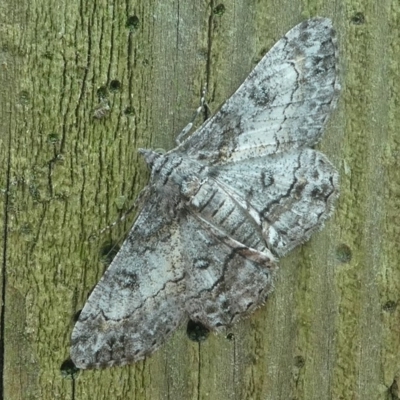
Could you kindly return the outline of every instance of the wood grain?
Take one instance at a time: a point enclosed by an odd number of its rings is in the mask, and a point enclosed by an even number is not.
[[[1,390],[3,399],[235,399],[307,400],[318,399],[398,399],[400,336],[399,294],[400,290],[400,176],[400,68],[400,7],[397,0],[361,0],[304,2],[290,0],[255,2],[248,0],[229,0],[223,3],[169,0],[165,1],[109,2],[102,0],[90,2],[41,0],[23,1],[3,0],[0,5],[0,156],[3,167],[0,179],[2,226],[1,331],[0,354],[2,373]],[[132,366],[80,373],[75,380],[63,378],[59,368],[69,355],[69,340],[74,317],[107,265],[103,253],[109,243],[120,243],[135,215],[129,215],[127,223],[99,236],[99,230],[117,219],[131,204],[149,177],[145,165],[136,152],[137,147],[172,148],[177,133],[186,125],[199,103],[202,86],[208,84],[208,102],[213,112],[230,96],[264,54],[285,32],[302,20],[317,15],[332,18],[339,37],[343,91],[339,105],[319,146],[341,172],[341,196],[334,216],[310,242],[281,260],[277,287],[265,306],[224,335],[212,335],[203,343],[190,342],[183,327],[153,356]],[[99,120],[93,116],[104,95],[110,107],[109,114]]]

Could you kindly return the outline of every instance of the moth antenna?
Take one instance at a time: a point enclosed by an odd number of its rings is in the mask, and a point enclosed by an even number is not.
[[[205,83],[202,90],[202,94],[200,100],[200,104],[198,108],[196,110],[191,120],[183,129],[178,135],[176,139],[177,146],[181,144],[183,138],[190,132],[193,127],[195,121],[199,116],[201,113],[205,113],[207,120],[207,116],[210,111],[210,109],[206,101],[207,86]]]

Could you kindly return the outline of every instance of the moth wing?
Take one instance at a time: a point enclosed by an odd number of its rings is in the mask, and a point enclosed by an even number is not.
[[[186,291],[185,308],[191,319],[200,322],[208,328],[214,330],[232,325],[240,318],[249,314],[265,301],[267,295],[272,289],[272,279],[276,269],[275,258],[269,253],[264,253],[248,247],[230,237],[219,229],[197,215],[189,214],[181,225],[183,242],[185,247],[184,260],[186,271]]]
[[[158,348],[165,338],[176,329],[184,316],[184,271],[181,254],[182,250],[179,226],[164,216],[160,209],[161,202],[151,197],[139,215],[133,227],[118,253],[91,294],[82,311],[72,333],[71,346],[71,359],[79,369],[94,368],[131,363],[144,358]]]
[[[210,174],[218,185],[259,225],[268,248],[280,257],[284,255],[297,246],[308,240],[313,233],[321,228],[324,222],[332,212],[334,202],[339,195],[338,182],[338,174],[335,168],[324,155],[312,149],[295,149],[282,153],[249,159],[212,168]]]
[[[331,110],[336,103],[340,86],[338,82],[336,61],[337,55],[336,42],[331,20],[322,18],[315,18],[303,22],[296,26],[280,39],[262,59],[239,88],[226,102],[214,116],[207,121],[183,143],[182,148],[191,156],[210,160],[215,163],[222,163],[284,151],[289,148],[314,145],[320,138],[322,130]]]

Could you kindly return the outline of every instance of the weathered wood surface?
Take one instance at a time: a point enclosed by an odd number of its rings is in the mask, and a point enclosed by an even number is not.
[[[23,399],[262,399],[281,400],[344,399],[392,400],[400,398],[397,382],[400,372],[400,317],[399,313],[400,275],[400,5],[398,0],[325,1],[269,0],[258,2],[247,0],[226,0],[224,11],[218,2],[172,0],[125,2],[94,1],[4,0],[0,4],[0,136],[2,219],[1,341],[2,395],[6,400]],[[339,169],[341,176],[341,196],[334,216],[313,240],[282,260],[276,290],[264,307],[223,335],[212,335],[201,345],[188,340],[184,326],[153,356],[130,367],[83,372],[74,380],[64,379],[59,368],[68,355],[74,313],[79,310],[105,268],[103,252],[109,240],[122,240],[134,216],[109,233],[89,239],[128,208],[148,178],[146,167],[136,152],[137,147],[172,148],[175,137],[196,110],[203,84],[208,82],[208,103],[214,111],[240,84],[263,54],[289,29],[305,18],[317,15],[331,17],[338,32],[341,58],[343,94],[320,147]],[[94,119],[101,93],[106,95],[112,108],[104,119]]]

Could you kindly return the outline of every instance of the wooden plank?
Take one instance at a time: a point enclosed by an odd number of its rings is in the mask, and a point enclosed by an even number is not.
[[[0,288],[4,293],[4,324],[1,328],[4,351],[3,398],[10,399],[164,399],[390,399],[398,398],[400,323],[398,306],[400,289],[399,248],[399,167],[400,7],[397,0],[371,1],[304,2],[288,0],[271,0],[255,3],[249,0],[219,2],[139,1],[134,3],[37,0],[29,2],[4,0],[0,5],[0,157],[4,167],[0,178],[3,222],[2,255],[6,281]],[[63,379],[59,367],[68,357],[73,318],[106,268],[109,243],[121,243],[135,215],[109,233],[98,235],[100,229],[117,219],[131,204],[148,179],[147,169],[135,150],[139,147],[172,149],[176,135],[190,119],[198,104],[202,86],[208,82],[208,100],[212,112],[229,97],[267,50],[289,29],[305,18],[317,15],[331,17],[337,30],[341,55],[343,95],[319,147],[333,162],[341,173],[341,196],[334,216],[312,240],[282,260],[275,291],[263,308],[225,333],[196,344],[187,338],[185,325],[153,356],[132,366],[80,373],[76,380]]]

